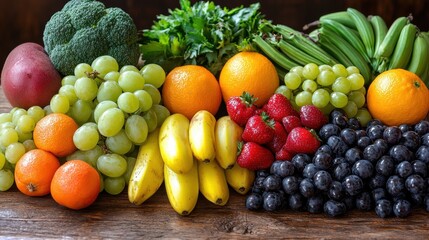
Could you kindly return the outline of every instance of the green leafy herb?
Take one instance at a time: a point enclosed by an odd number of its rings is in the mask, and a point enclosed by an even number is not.
[[[226,61],[241,49],[249,49],[243,44],[248,43],[253,33],[257,32],[259,23],[264,18],[260,11],[260,4],[256,3],[246,7],[242,6],[230,9],[216,5],[212,2],[206,1],[199,1],[192,5],[189,0],[180,0],[180,7],[173,10],[169,9],[169,15],[159,15],[150,29],[143,30],[140,48],[143,58],[147,62],[155,62],[163,66],[168,71],[176,66],[186,64],[194,64],[206,66],[216,77]]]

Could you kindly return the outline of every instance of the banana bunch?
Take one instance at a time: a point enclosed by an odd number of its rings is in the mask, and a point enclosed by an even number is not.
[[[429,48],[428,33],[420,31],[416,25],[412,23],[412,16],[403,16],[398,18],[388,27],[386,23],[380,16],[375,15],[371,16],[367,16],[352,7],[346,10],[327,14],[320,17],[319,20],[303,27],[307,29],[313,25],[319,26],[307,35],[327,52],[340,62],[346,66],[353,65],[359,68],[368,85],[376,75],[387,70],[397,68],[406,69],[417,74],[429,86]]]
[[[229,186],[241,194],[247,193],[253,184],[255,173],[236,164],[238,142],[241,141],[241,136],[243,129],[234,122],[227,115],[217,120],[209,111],[201,110],[195,114],[191,120],[180,114],[173,114],[167,117],[159,129],[147,137],[149,138],[140,148],[135,167],[131,175],[128,192],[129,200],[136,205],[141,204],[156,192],[163,181],[171,207],[180,215],[189,215],[193,210],[198,202],[199,192],[212,203],[223,206],[229,201]]]

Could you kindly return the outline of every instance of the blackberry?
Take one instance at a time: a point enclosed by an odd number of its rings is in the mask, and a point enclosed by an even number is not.
[[[398,144],[401,139],[402,135],[402,131],[396,126],[390,126],[385,129],[383,133],[383,139],[390,145],[394,145]]]
[[[359,176],[362,179],[366,179],[372,176],[374,171],[374,169],[373,165],[370,161],[362,159],[363,160],[358,160],[352,167],[352,174]]]
[[[263,202],[263,197],[260,195],[262,194],[252,193],[251,194],[247,196],[245,204],[247,209],[250,210],[258,210],[262,208]]]
[[[347,210],[345,203],[338,201],[333,200],[329,200],[325,202],[324,207],[324,211],[328,216],[333,217],[339,216],[345,214]]]
[[[407,217],[411,212],[411,204],[408,200],[402,199],[398,200],[393,204],[393,212],[395,215],[396,216],[402,218]]]
[[[381,199],[377,201],[375,205],[375,211],[378,216],[382,218],[386,218],[392,215],[393,210],[392,207],[392,202],[386,199]]]

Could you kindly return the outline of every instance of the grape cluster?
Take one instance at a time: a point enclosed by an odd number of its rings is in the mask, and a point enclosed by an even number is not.
[[[284,94],[297,108],[311,104],[317,107],[326,113],[330,113],[335,108],[343,110],[348,118],[355,117],[359,119],[362,116],[367,119],[368,111],[364,108],[366,99],[365,98],[366,90],[364,86],[365,80],[357,67],[353,66],[346,67],[341,64],[336,64],[332,66],[326,65],[317,65],[313,63],[309,63],[304,66],[297,66],[292,68],[284,77],[284,84],[277,89],[277,92]],[[366,125],[366,121],[361,124]]]
[[[103,189],[110,194],[118,194],[122,192],[129,180],[136,158],[138,146],[145,142],[148,134],[161,125],[164,120],[171,113],[161,104],[161,94],[159,90],[165,79],[165,72],[159,65],[153,64],[144,65],[141,69],[131,65],[123,66],[120,70],[117,61],[113,57],[105,55],[97,58],[90,64],[86,63],[79,63],[74,70],[74,75],[63,76],[61,88],[51,99],[50,104],[43,109],[36,106],[27,110],[14,108],[8,113],[0,114],[1,129],[0,146],[6,151],[3,155],[0,150],[0,163],[6,163],[6,170],[0,173],[0,187],[10,183],[9,187],[0,188],[7,191],[13,183],[13,166],[26,151],[35,148],[32,138],[32,130],[39,119],[50,113],[64,113],[73,118],[80,125],[73,137],[74,143],[78,150],[66,157],[66,160],[75,159],[80,159],[89,163],[99,171],[102,178]],[[8,180],[1,175],[8,175]]]
[[[367,127],[362,127],[356,118],[347,118],[343,111],[335,110],[330,114],[330,122],[322,127],[318,134],[323,143],[314,155],[298,154],[290,161],[275,161],[269,169],[258,171],[251,193],[246,197],[246,207],[250,210],[278,211],[283,209],[304,210],[313,213],[323,212],[330,216],[337,216],[345,214],[349,209],[358,209],[364,211],[373,210],[378,216],[383,218],[391,216],[404,217],[409,215],[413,207],[425,207],[429,212],[429,121],[423,120],[414,125],[387,126],[375,119],[369,121]]]

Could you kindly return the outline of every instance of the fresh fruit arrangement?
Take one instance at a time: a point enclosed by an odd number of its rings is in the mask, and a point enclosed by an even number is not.
[[[71,0],[47,22],[44,34],[44,50],[33,44],[23,45],[12,51],[2,71],[2,88],[13,108],[8,112],[0,114],[0,191],[7,191],[15,184],[19,191],[30,196],[51,196],[59,205],[77,210],[91,206],[103,191],[112,195],[126,193],[131,204],[142,205],[163,186],[172,209],[180,215],[190,215],[197,205],[200,194],[211,203],[221,206],[228,205],[231,189],[243,196],[243,206],[252,211],[273,211],[286,213],[285,209],[325,214],[331,217],[343,215],[352,209],[374,211],[380,217],[407,217],[414,207],[425,207],[429,212],[429,123],[427,119],[429,108],[428,71],[429,35],[411,23],[411,16],[398,18],[389,28],[380,16],[367,16],[352,8],[322,16],[315,22],[308,25],[305,30],[315,29],[307,33],[265,19],[257,4],[228,9],[210,2],[200,1],[192,5],[188,0],[180,0],[180,9],[170,10],[168,15],[161,15],[151,29],[143,29],[140,36],[128,14],[117,8],[106,8],[101,2],[93,0]]]

